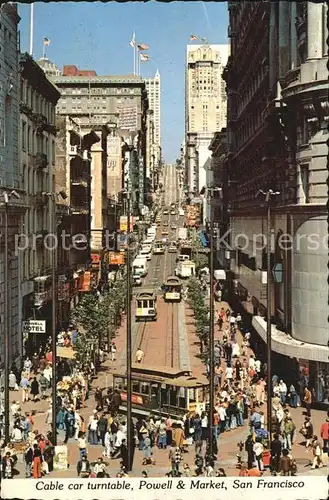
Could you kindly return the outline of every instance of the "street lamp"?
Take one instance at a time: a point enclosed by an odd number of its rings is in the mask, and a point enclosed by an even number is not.
[[[9,384],[10,362],[10,336],[11,326],[9,304],[9,285],[8,268],[9,262],[8,239],[8,207],[10,199],[13,197],[20,200],[20,195],[14,190],[10,191],[3,191],[2,194],[5,209],[4,214],[4,367],[4,407],[5,429],[5,442],[8,443],[10,439],[9,426]]]
[[[205,192],[210,202],[210,263],[209,267],[210,277],[210,297],[209,301],[210,313],[209,317],[210,321],[209,344],[209,372],[210,374],[209,385],[209,454],[212,458],[214,448],[213,444],[214,438],[214,419],[213,415],[214,403],[214,394],[215,390],[214,381],[214,370],[215,366],[214,359],[214,284],[214,253],[215,249],[214,240],[214,213],[212,201],[217,192],[222,199],[223,193],[221,187],[203,187],[200,192],[202,196]]]
[[[272,379],[271,356],[271,305],[271,201],[272,197],[280,195],[280,191],[274,191],[271,189],[265,191],[261,189],[256,193],[256,198],[260,195],[264,196],[267,207],[267,336],[267,388],[267,427],[270,441],[271,443],[272,429]]]
[[[56,257],[57,245],[55,243],[50,250],[50,254],[52,281],[52,317],[51,321],[52,341],[52,417],[53,445],[56,446],[57,442],[57,428],[56,424],[57,414],[57,368],[56,364],[57,356],[57,341],[56,328],[57,324],[56,320],[57,292],[58,292],[56,274]],[[49,219],[50,233],[55,239],[55,232],[57,227],[56,222],[56,198],[60,196],[64,201],[67,197],[65,191],[61,191],[57,194],[53,192],[47,192],[46,195],[49,199]]]

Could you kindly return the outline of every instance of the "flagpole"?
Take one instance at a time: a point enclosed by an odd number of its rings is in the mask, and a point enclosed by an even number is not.
[[[35,4],[31,3],[30,8],[30,48],[29,52],[32,57],[33,55],[33,47],[34,29],[34,5]]]
[[[136,45],[134,45],[133,48],[133,57],[134,61],[133,65],[134,69],[134,77],[136,74]]]
[[[45,46],[46,48],[45,41],[44,39],[43,42],[43,57],[42,55],[43,59],[44,59],[46,55],[46,50]]]

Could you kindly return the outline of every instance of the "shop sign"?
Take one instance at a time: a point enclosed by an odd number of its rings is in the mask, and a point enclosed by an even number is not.
[[[98,268],[100,264],[100,255],[98,254],[91,254],[91,259],[92,267],[96,267]]]
[[[23,332],[26,333],[46,333],[46,321],[44,320],[26,320],[28,321],[23,321]]]
[[[119,252],[110,252],[109,255],[109,264],[112,265],[123,265],[124,263],[124,254]]]
[[[191,413],[198,413],[199,415],[203,412],[206,411],[206,404],[204,403],[191,402],[188,406],[188,411]]]
[[[126,216],[120,216],[120,231],[126,232],[128,229],[128,217]],[[132,215],[130,218],[130,231],[134,230],[133,229],[134,223],[134,218]]]
[[[133,404],[137,404],[142,405],[144,404],[143,398],[142,397],[135,394],[132,394],[132,398],[131,399]],[[122,401],[127,401],[127,393],[125,392],[120,393],[120,394]]]
[[[68,466],[68,448],[65,444],[61,446],[55,446],[55,450],[53,461],[53,469],[56,470],[67,470]]]
[[[90,272],[86,272],[82,275],[82,279],[80,282],[80,286],[79,291],[82,292],[88,292],[90,291],[91,283],[91,274]]]

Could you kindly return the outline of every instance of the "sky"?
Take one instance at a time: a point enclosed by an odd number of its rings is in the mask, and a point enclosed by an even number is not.
[[[67,2],[34,4],[34,45],[33,55],[36,60],[43,55],[43,38],[47,37],[51,42],[47,49],[47,57],[61,68],[65,64],[74,64],[82,69],[94,69],[98,75],[122,75],[133,73],[133,49],[128,45],[135,30],[137,43],[146,43],[149,47],[150,62],[142,63],[141,72],[143,77],[154,76],[158,67],[161,78],[161,127],[162,145],[164,160],[169,164],[179,157],[180,146],[184,138],[184,120],[185,104],[184,99],[186,47],[191,34],[206,38],[209,43],[228,44],[227,31],[228,15],[226,2],[185,2],[159,3],[152,1],[147,3],[137,2],[121,3],[111,2],[107,3]],[[19,3],[21,51],[28,52],[30,43],[30,6]]]

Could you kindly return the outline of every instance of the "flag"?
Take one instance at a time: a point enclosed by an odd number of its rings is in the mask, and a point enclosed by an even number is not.
[[[190,41],[195,41],[199,40],[199,37],[195,35],[190,35]]]
[[[137,47],[139,51],[144,51],[149,49],[149,46],[145,44],[138,44]]]
[[[140,59],[142,62],[146,62],[150,60],[150,56],[147,54],[140,54]]]
[[[201,38],[200,41],[204,43],[207,43],[207,39],[205,38]]]
[[[135,33],[134,31],[132,38],[130,42],[130,46],[134,48],[136,46]]]
[[[46,46],[50,45],[50,39],[49,39],[45,37],[43,41],[44,45]]]

